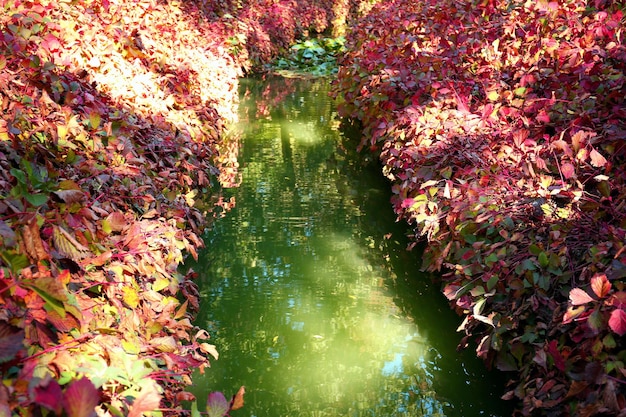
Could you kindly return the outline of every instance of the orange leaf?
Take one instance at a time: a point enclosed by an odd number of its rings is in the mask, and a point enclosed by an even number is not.
[[[242,408],[244,405],[244,401],[245,387],[241,386],[237,393],[234,395],[231,401],[230,409],[232,410],[236,410]]]
[[[591,287],[594,293],[600,298],[605,297],[609,292],[611,288],[611,284],[608,280],[605,274],[595,274],[591,279]]]

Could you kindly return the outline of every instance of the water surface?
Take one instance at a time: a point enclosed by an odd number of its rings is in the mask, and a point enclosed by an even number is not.
[[[243,140],[240,155],[241,187],[229,191],[237,202],[233,210],[217,221],[205,237],[207,248],[194,268],[198,274],[203,306],[195,324],[208,329],[221,356],[204,375],[196,375],[194,391],[202,402],[208,391],[223,391],[227,396],[234,394],[241,385],[246,385],[245,408],[232,412],[233,416],[279,417],[312,416],[505,416],[511,413],[499,398],[504,382],[486,371],[472,353],[458,354],[455,348],[461,336],[454,332],[459,322],[429,278],[419,272],[418,251],[406,252],[405,226],[396,222],[389,203],[388,186],[374,163],[362,165],[363,155],[352,154],[356,142],[342,135],[332,102],[327,97],[328,81],[279,79],[263,80],[244,80],[241,110]]]

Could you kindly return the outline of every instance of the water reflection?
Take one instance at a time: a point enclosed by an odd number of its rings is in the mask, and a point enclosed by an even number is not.
[[[455,319],[447,310],[441,296],[427,285],[415,287],[418,265],[404,250],[405,243],[390,211],[387,193],[379,175],[360,168],[344,147],[332,104],[327,98],[328,85],[325,81],[277,80],[248,84],[241,107],[245,129],[240,161],[243,180],[241,187],[233,191],[238,205],[206,235],[209,251],[202,253],[200,263],[195,265],[203,298],[197,324],[209,330],[221,355],[206,375],[195,377],[197,397],[205,399],[207,390],[221,390],[228,394],[245,384],[247,390],[245,407],[232,415],[267,416],[380,416],[497,415],[498,401],[492,401],[493,384],[486,382],[475,361],[472,369],[455,353]],[[398,286],[407,296],[396,293]]]

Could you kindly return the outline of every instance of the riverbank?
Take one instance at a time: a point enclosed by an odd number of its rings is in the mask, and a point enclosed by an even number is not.
[[[341,63],[334,94],[342,98],[341,115],[360,121],[364,132],[360,146],[380,156],[394,193],[393,204],[398,217],[412,225],[414,242],[427,241],[423,269],[443,272],[442,291],[462,318],[460,348],[471,346],[487,365],[508,372],[511,378],[503,397],[521,402],[520,415],[623,415],[625,407],[624,335],[626,331],[625,252],[626,223],[624,155],[626,133],[624,19],[618,6],[600,1],[589,7],[579,2],[545,3],[424,1],[401,1],[379,5],[348,34],[348,53]]]
[[[206,369],[218,354],[205,331],[191,325],[199,300],[192,273],[184,277],[177,271],[185,256],[195,256],[202,243],[198,236],[211,219],[227,211],[232,203],[221,198],[219,188],[237,183],[237,141],[226,136],[226,126],[236,118],[238,76],[279,53],[281,44],[289,44],[306,29],[324,29],[332,15],[306,2],[291,10],[292,3],[251,2],[241,9],[234,5],[185,2],[51,1],[15,1],[0,3],[0,102],[3,112],[0,122],[0,257],[0,354],[0,415],[65,414],[73,416],[110,415],[180,415],[182,401],[194,400],[186,390],[193,369]]]

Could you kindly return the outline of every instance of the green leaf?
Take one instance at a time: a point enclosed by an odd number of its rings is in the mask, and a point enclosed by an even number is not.
[[[191,405],[191,417],[201,417],[201,415],[198,409],[197,402],[198,401],[194,401]]]
[[[26,185],[27,181],[25,173],[21,170],[15,169],[17,168],[12,168],[10,171],[11,175],[13,175],[17,180],[20,184]]]
[[[542,268],[546,268],[549,264],[549,259],[546,253],[542,251],[539,255],[538,258],[539,263]]]
[[[499,276],[498,275],[494,275],[488,280],[487,285],[488,292],[489,291],[491,291],[497,284],[499,280]]]
[[[97,129],[100,125],[101,121],[101,117],[99,113],[94,111],[89,114],[89,124],[92,129]]]
[[[37,207],[44,205],[48,200],[48,195],[39,193],[35,194],[28,193],[24,193],[23,196],[32,206]]]

